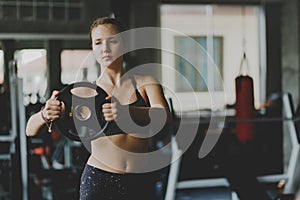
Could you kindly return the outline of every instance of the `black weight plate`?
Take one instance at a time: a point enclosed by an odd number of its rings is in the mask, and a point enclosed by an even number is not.
[[[108,124],[105,120],[102,113],[102,105],[108,101],[105,99],[108,95],[103,89],[96,85],[88,82],[78,82],[69,85],[62,89],[56,99],[62,101],[65,105],[65,111],[64,115],[55,122],[60,132],[72,140],[79,141],[88,141],[93,140],[101,136],[106,128]],[[83,88],[92,89],[96,91],[96,95],[85,97],[75,95],[72,90],[78,88]]]

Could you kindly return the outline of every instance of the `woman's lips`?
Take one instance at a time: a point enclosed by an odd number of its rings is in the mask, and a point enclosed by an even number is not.
[[[108,60],[112,58],[112,56],[110,55],[105,55],[107,56],[103,56],[102,59],[104,60]]]

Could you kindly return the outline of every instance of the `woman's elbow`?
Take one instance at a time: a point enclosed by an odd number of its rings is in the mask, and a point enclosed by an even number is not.
[[[31,134],[33,133],[26,130],[25,132],[26,136],[31,137],[35,135],[33,134]]]
[[[26,127],[26,128],[25,132],[26,136],[31,137],[35,136],[37,134],[36,131],[31,130],[29,127]]]

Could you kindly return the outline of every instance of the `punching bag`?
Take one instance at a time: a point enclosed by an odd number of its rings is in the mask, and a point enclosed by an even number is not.
[[[250,76],[246,74],[247,75],[240,75],[235,79],[236,93],[236,101],[235,105],[236,117],[237,122],[236,125],[236,136],[239,142],[244,143],[246,143],[254,139],[255,132],[254,127],[254,123],[252,120],[254,119],[255,115],[254,99],[253,80]],[[246,58],[245,53],[241,64],[241,69],[243,61],[247,61]]]

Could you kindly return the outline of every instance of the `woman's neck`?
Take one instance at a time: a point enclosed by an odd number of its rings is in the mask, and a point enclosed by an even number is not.
[[[102,83],[108,84],[112,86],[115,86],[120,84],[120,81],[124,73],[123,67],[119,67],[121,66],[117,67],[110,67],[102,68],[101,70],[101,74],[97,81],[98,84]]]

